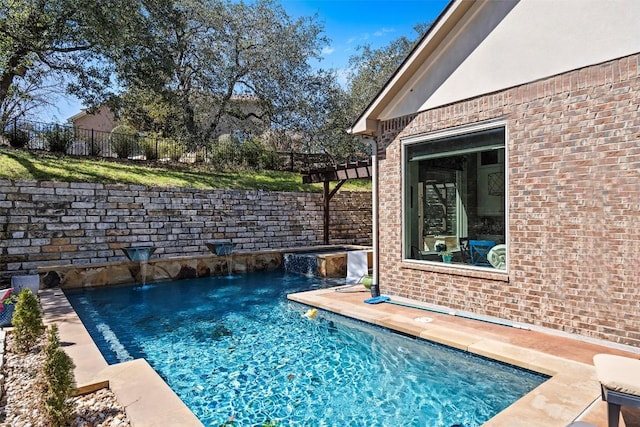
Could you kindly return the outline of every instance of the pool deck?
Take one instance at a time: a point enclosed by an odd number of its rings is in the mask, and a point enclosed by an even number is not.
[[[39,294],[45,324],[57,324],[62,347],[73,360],[76,367],[74,371],[78,392],[83,393],[93,391],[105,387],[109,387],[124,407],[131,424],[136,427],[201,426],[203,425],[144,359],[139,359],[114,365],[108,365],[62,291],[57,289],[40,290]]]
[[[602,345],[544,331],[520,329],[426,310],[387,303],[367,304],[363,301],[371,296],[368,292],[337,292],[334,288],[288,295],[291,300],[398,331],[402,333],[436,342],[548,375],[552,377],[486,423],[485,427],[564,427],[577,420],[591,423],[599,427],[606,427],[606,405],[600,400],[600,389],[592,362],[593,354],[607,353],[639,358],[639,354],[618,347]],[[625,420],[621,420],[620,427],[640,426],[640,419],[636,411],[623,409]],[[401,297],[392,297],[393,301],[403,304],[416,305],[429,308],[428,304],[422,304]]]
[[[430,340],[549,375],[550,379],[483,425],[489,427],[507,426],[512,427],[564,427],[576,420],[588,422],[598,427],[606,427],[606,406],[600,399],[600,392],[592,362],[593,355],[600,353],[617,354],[640,359],[640,351],[580,340],[573,337],[537,330],[526,330],[388,303],[371,305],[363,302],[371,295],[367,292],[337,292],[332,288],[288,295],[291,300],[398,331],[405,334]],[[200,422],[143,358],[109,367],[60,289],[40,290],[39,297],[43,307],[45,324],[56,323],[65,351],[74,359],[76,380],[81,393],[109,386],[124,407],[133,426],[203,426]],[[640,426],[638,411],[624,409],[620,427]],[[406,299],[393,297],[393,301],[404,304],[428,306]]]

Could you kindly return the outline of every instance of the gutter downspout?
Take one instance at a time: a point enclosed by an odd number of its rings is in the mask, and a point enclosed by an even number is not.
[[[372,232],[373,246],[373,280],[371,288],[371,296],[376,297],[380,295],[379,280],[379,270],[380,266],[379,261],[379,203],[378,152],[378,144],[377,139],[374,135],[371,142],[372,148],[372,169],[373,173],[372,186],[372,222],[373,228]]]

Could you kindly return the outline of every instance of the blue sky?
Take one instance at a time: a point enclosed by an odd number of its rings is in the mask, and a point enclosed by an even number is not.
[[[347,67],[349,56],[355,54],[358,46],[368,44],[375,48],[387,45],[393,40],[403,36],[416,37],[413,27],[419,23],[429,23],[436,19],[449,2],[448,0],[279,0],[288,14],[293,17],[317,15],[317,19],[324,27],[324,34],[332,41],[323,53],[323,61],[319,64],[323,68],[329,68],[341,71]],[[57,101],[57,108],[47,109],[38,120],[64,122],[67,118],[79,112],[83,106],[76,100],[62,97]]]
[[[375,48],[387,45],[391,41],[402,36],[416,37],[413,27],[419,23],[429,23],[436,19],[449,2],[448,0],[280,0],[281,4],[291,16],[308,16],[318,14],[318,19],[324,26],[326,36],[331,39],[330,47],[324,52],[324,61],[320,64],[325,68],[341,69],[347,66],[348,57],[356,53],[356,49],[359,45],[368,44]]]

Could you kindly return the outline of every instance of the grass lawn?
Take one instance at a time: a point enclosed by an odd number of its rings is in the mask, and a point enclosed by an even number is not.
[[[322,184],[303,184],[301,174],[286,172],[245,170],[229,172],[215,171],[203,165],[151,165],[140,162],[61,156],[43,152],[32,152],[7,148],[0,148],[0,179],[21,180],[37,180],[48,181],[134,184],[165,187],[183,187],[205,189],[256,189],[291,192],[322,192]],[[341,188],[342,190],[361,191],[371,191],[371,180],[349,180]]]

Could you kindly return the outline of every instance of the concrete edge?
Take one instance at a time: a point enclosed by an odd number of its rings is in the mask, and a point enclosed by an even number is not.
[[[38,294],[43,311],[44,325],[57,324],[60,340],[65,351],[71,358],[75,365],[74,373],[77,385],[76,394],[86,394],[107,387],[112,390],[118,400],[123,406],[132,426],[138,427],[155,426],[198,427],[203,425],[197,418],[143,358],[113,365],[108,365],[88,332],[73,309],[66,296],[60,288],[41,290]]]
[[[535,427],[564,427],[572,420],[577,419],[599,396],[599,388],[593,366],[591,366],[509,344],[503,343],[480,336],[459,331],[434,323],[420,324],[412,318],[397,314],[389,314],[365,304],[359,305],[335,300],[328,296],[334,290],[318,290],[287,295],[290,300],[340,314],[345,314],[349,317],[371,323],[396,331],[486,357],[549,376],[549,379],[485,423],[485,427]],[[577,388],[585,392],[576,392]]]

